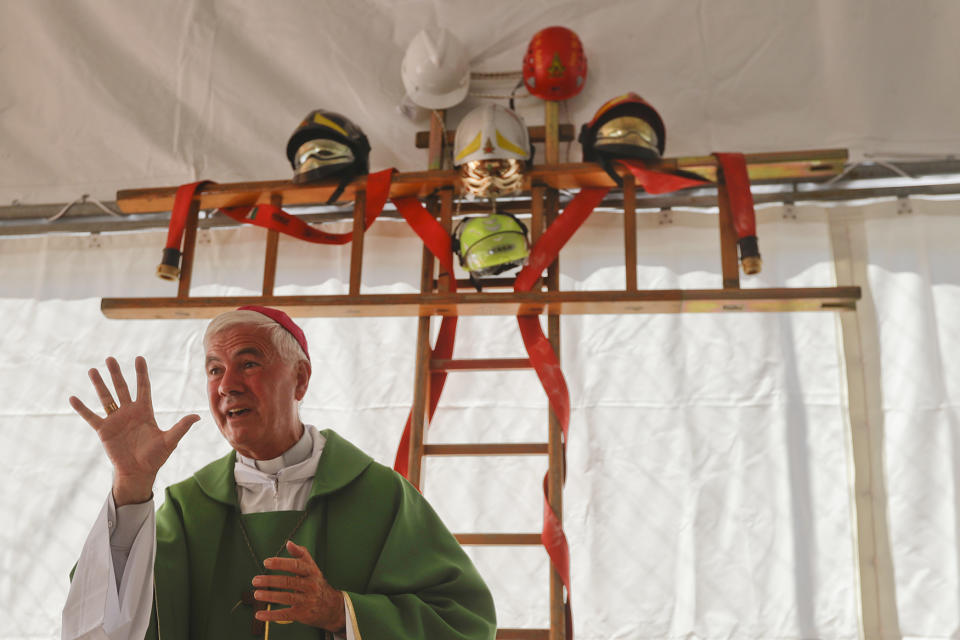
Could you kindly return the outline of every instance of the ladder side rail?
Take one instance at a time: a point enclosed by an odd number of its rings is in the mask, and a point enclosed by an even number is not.
[[[431,355],[430,337],[432,316],[428,313],[419,317],[418,324],[414,386],[414,395],[411,422],[408,457],[408,480],[416,487],[422,491],[422,463],[425,425],[428,419],[430,388],[430,365]],[[421,276],[421,294],[432,293],[434,277],[434,256],[424,244],[422,257]],[[427,206],[431,213],[435,213],[436,207],[435,199],[429,199]]]
[[[182,254],[177,297],[179,299],[185,299],[189,298],[195,252],[200,203],[199,194],[190,201],[184,233],[183,250]]]
[[[409,441],[408,462],[408,480],[416,487],[422,491],[422,464],[424,452],[424,442],[425,426],[429,420],[429,407],[431,371],[430,366],[432,351],[430,343],[431,319],[431,311],[421,311],[418,323],[414,388],[414,394]],[[428,144],[428,170],[441,170],[444,164],[445,110],[432,110],[430,118],[430,128]],[[429,294],[434,292],[434,257],[428,247],[423,245],[420,290],[422,294]],[[437,216],[438,203],[436,197],[428,197],[427,208],[431,215]],[[453,273],[436,278],[439,292],[444,290],[443,285],[448,286]],[[444,203],[449,210],[450,190],[444,190],[447,197]]]
[[[718,205],[719,211],[718,220],[720,240],[721,262],[723,289],[740,289],[738,252],[737,249],[737,235],[734,225],[728,194],[728,189],[725,183],[721,182],[718,185]]]
[[[625,271],[625,285],[627,291],[637,291],[637,237],[636,188],[635,177],[628,172],[623,178],[623,212]]]
[[[353,217],[353,234],[350,260],[349,295],[359,295],[361,286],[365,228],[366,204],[366,191],[358,190],[355,195]]]
[[[263,281],[262,282],[262,295],[267,296],[272,296],[274,291],[276,276],[279,236],[279,232],[273,229],[267,230],[265,251]],[[269,198],[270,204],[278,208],[282,208],[282,195],[278,193],[272,193]]]
[[[562,495],[564,471],[564,446],[560,422],[553,409],[548,407],[548,502],[557,517],[558,523],[562,525]],[[564,586],[559,573],[551,562],[550,569],[550,640],[564,640],[566,627],[566,611],[564,603]],[[560,316],[554,312],[547,316],[548,339],[560,363]],[[544,218],[547,225],[551,224],[558,216],[559,196],[557,189],[546,189]],[[548,268],[545,283],[548,291],[559,291],[559,256]]]

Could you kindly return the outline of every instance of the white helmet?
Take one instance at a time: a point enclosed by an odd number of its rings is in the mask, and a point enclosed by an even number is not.
[[[514,111],[495,103],[488,103],[475,108],[466,115],[457,128],[454,146],[454,166],[459,167],[461,181],[468,194],[483,197],[494,196],[521,189],[531,151],[528,131],[523,121]]]
[[[449,31],[442,29],[432,35],[422,30],[413,39],[407,49],[402,62],[401,73],[403,82],[407,95],[415,105],[428,109],[447,109],[460,103],[466,96],[469,89],[470,76],[469,57],[463,44]]]

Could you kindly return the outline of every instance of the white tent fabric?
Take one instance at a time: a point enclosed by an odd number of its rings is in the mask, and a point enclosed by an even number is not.
[[[68,202],[85,193],[109,201],[118,189],[174,185],[200,178],[224,182],[288,178],[284,144],[301,117],[318,106],[346,113],[365,130],[373,146],[371,168],[422,169],[427,155],[411,142],[427,123],[406,121],[395,109],[403,94],[398,63],[416,31],[435,24],[452,30],[468,45],[475,71],[516,71],[532,33],[556,23],[579,33],[590,63],[586,89],[562,108],[561,119],[579,126],[608,98],[634,90],[654,104],[668,125],[668,156],[846,147],[854,158],[956,155],[960,4],[951,0],[687,1],[325,1],[170,0],[158,4],[110,0],[0,0],[0,205]],[[571,545],[575,625],[578,638],[845,639],[858,636],[856,569],[844,367],[835,313],[593,316],[564,318],[562,354],[573,405],[564,519]],[[92,432],[65,404],[71,393],[93,402],[85,371],[115,353],[129,371],[135,354],[148,356],[160,421],[169,424],[185,412],[206,412],[199,358],[203,321],[107,321],[98,310],[101,297],[171,295],[173,288],[151,276],[165,235],[157,231],[96,236],[50,236],[0,239],[0,309],[9,325],[0,336],[0,521],[0,640],[57,638],[68,573],[109,486],[110,469]],[[865,265],[864,304],[871,305],[882,401],[883,475],[899,628],[886,633],[919,639],[960,638],[960,367],[952,356],[960,346],[960,222],[953,202],[911,200],[912,213],[900,214],[892,203],[796,208],[796,219],[777,206],[758,212],[764,272],[743,286],[834,286],[829,227],[832,216],[850,216],[863,241],[855,258]],[[412,397],[414,319],[303,320],[315,353],[323,357],[302,410],[306,421],[337,430],[389,465]],[[428,461],[425,492],[454,530],[538,531],[540,524],[541,458]],[[546,428],[545,399],[534,377],[519,373],[451,375],[429,438],[434,441],[542,440]],[[715,217],[675,211],[669,223],[645,216],[639,232],[641,288],[719,288]],[[547,625],[547,558],[541,549],[470,549],[494,592],[501,626]],[[255,228],[201,231],[194,295],[257,294],[264,236]],[[624,285],[618,217],[598,212],[564,251],[562,285],[568,289],[616,288]],[[421,245],[403,224],[377,222],[366,239],[365,291],[414,291]],[[277,293],[340,293],[346,289],[349,249],[308,247],[282,239]],[[513,319],[463,319],[457,356],[519,355],[522,351]],[[163,471],[158,486],[181,479],[226,448],[208,417],[191,431]],[[516,107],[531,126],[543,123],[540,101],[521,97]],[[482,81],[475,92],[508,94],[513,83]],[[448,115],[452,125],[481,98],[472,97]],[[563,153],[580,160],[576,143]]]
[[[960,23],[960,5],[952,0],[826,0],[803,2],[752,0],[705,1],[623,0],[517,2],[510,0],[435,2],[424,0],[291,1],[171,0],[161,3],[132,3],[121,0],[0,0],[0,204],[68,202],[85,193],[106,201],[122,188],[175,185],[201,178],[225,182],[287,178],[290,173],[284,150],[291,131],[310,110],[321,107],[346,114],[363,128],[373,145],[371,167],[421,170],[427,153],[413,148],[413,135],[427,124],[409,122],[395,110],[404,93],[399,70],[405,48],[419,29],[435,24],[453,31],[467,45],[475,71],[518,71],[528,42],[537,30],[557,23],[575,30],[583,42],[589,65],[586,87],[560,115],[579,128],[605,100],[634,90],[654,104],[666,122],[668,155],[701,155],[716,151],[756,152],[845,147],[855,159],[866,154],[958,154],[960,139],[953,106],[960,103],[960,79],[952,62],[960,58],[955,26]],[[544,122],[540,100],[523,99],[516,106],[531,126]],[[475,82],[476,92],[505,94],[512,83]],[[472,98],[449,114],[452,127],[480,99]],[[579,147],[572,145],[571,160],[580,160]]]
[[[843,366],[835,313],[713,314],[563,317],[562,354],[573,405],[564,519],[571,545],[574,613],[578,638],[853,638],[857,636],[856,567],[852,524]],[[84,372],[112,353],[129,369],[136,354],[148,357],[160,421],[169,424],[185,412],[206,413],[200,357],[203,320],[116,321],[99,314],[100,296],[170,295],[173,286],[151,277],[164,234],[153,232],[90,237],[55,236],[0,241],[0,308],[11,323],[0,339],[0,389],[4,389],[0,442],[6,461],[2,473],[0,580],[4,640],[56,637],[69,569],[109,487],[110,470],[94,434],[65,404],[70,393],[96,404]],[[834,286],[827,216],[857,212],[868,244],[869,290],[877,310],[886,432],[885,477],[901,633],[914,638],[956,638],[960,590],[957,549],[960,376],[952,359],[960,329],[960,274],[952,239],[960,236],[954,202],[912,201],[913,214],[896,216],[894,203],[838,208],[800,207],[794,220],[778,206],[758,212],[765,271],[743,286]],[[340,431],[389,466],[410,404],[416,321],[404,319],[303,319],[317,366],[303,409],[304,420]],[[424,491],[453,530],[538,531],[540,524],[540,481],[546,462],[533,458],[429,460]],[[519,371],[502,376],[478,373],[451,376],[429,436],[430,441],[536,441],[545,438],[545,398],[534,376]],[[641,288],[719,287],[715,216],[676,211],[671,225],[645,215],[639,228]],[[547,626],[547,556],[541,549],[470,549],[494,592],[501,626]],[[201,232],[195,294],[256,294],[263,232],[245,228]],[[597,212],[564,252],[562,286],[573,290],[618,287],[625,281],[619,252],[609,248],[622,229],[617,216]],[[348,248],[312,247],[283,239],[280,246],[279,293],[343,293]],[[412,291],[420,246],[404,224],[381,222],[368,235],[369,291]],[[457,357],[518,355],[523,352],[513,319],[461,319]],[[160,476],[158,487],[180,479],[227,449],[208,416],[189,433]]]

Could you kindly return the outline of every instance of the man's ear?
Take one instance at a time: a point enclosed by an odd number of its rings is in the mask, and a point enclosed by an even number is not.
[[[296,364],[296,381],[295,396],[298,401],[302,400],[306,393],[312,371],[309,361],[301,360]]]

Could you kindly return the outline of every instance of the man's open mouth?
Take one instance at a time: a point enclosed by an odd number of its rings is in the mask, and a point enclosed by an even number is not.
[[[227,417],[236,417],[250,412],[251,409],[243,408],[241,409],[231,409],[226,412]]]

